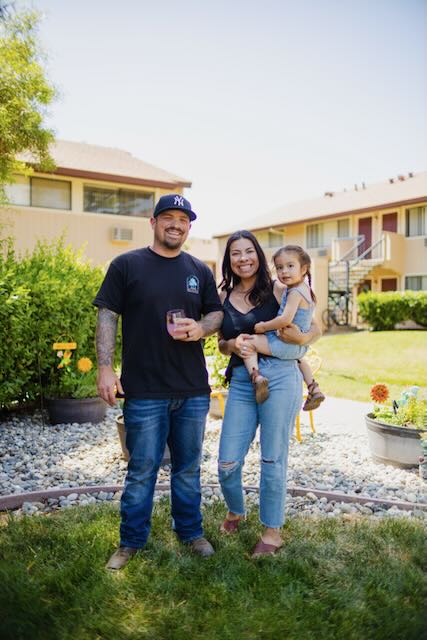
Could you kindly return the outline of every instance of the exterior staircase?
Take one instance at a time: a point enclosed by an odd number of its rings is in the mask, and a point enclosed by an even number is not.
[[[358,255],[359,247],[364,244],[365,236],[358,236],[356,243],[341,259],[329,262],[328,287],[328,302],[327,317],[323,319],[326,326],[333,324],[340,325],[349,325],[351,316],[352,294],[354,287],[360,285],[374,268],[384,263],[383,236],[375,243]]]

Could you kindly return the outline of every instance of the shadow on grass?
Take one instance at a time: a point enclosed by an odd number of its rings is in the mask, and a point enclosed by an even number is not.
[[[423,637],[424,605],[427,588],[423,568],[426,562],[425,530],[419,522],[387,519],[380,522],[300,519],[292,519],[284,528],[286,543],[279,556],[252,561],[249,554],[259,535],[258,515],[253,511],[237,536],[222,537],[217,528],[224,515],[224,505],[218,504],[205,510],[206,533],[218,551],[214,557],[203,561],[180,544],[171,530],[168,501],[164,499],[155,509],[152,534],[146,549],[118,574],[109,574],[103,566],[118,541],[118,511],[110,506],[69,509],[54,515],[12,520],[0,530],[0,630],[2,639],[62,640],[75,639],[135,640],[141,638],[188,640],[192,638],[295,639],[414,639]]]

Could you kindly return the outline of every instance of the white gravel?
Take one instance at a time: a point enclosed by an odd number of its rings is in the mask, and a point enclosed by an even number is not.
[[[0,424],[0,495],[14,494],[56,488],[70,488],[82,486],[123,484],[127,466],[122,457],[115,421],[118,410],[109,409],[105,421],[100,424],[43,425],[39,415],[13,417]],[[363,417],[369,410],[369,405],[342,400],[329,399],[315,414],[317,434],[311,436],[308,425],[302,424],[303,442],[300,444],[292,438],[289,459],[288,484],[312,489],[360,495],[383,499],[427,504],[426,481],[421,479],[417,469],[404,470],[372,462],[370,455]],[[360,513],[373,517],[399,515],[427,519],[427,512],[420,509],[406,511],[372,503],[364,505],[317,498],[312,492],[303,497],[287,497],[287,515],[316,515],[353,517]],[[101,492],[94,494],[71,494],[39,503],[26,502],[18,513],[33,514],[52,511],[72,506],[119,499],[120,494]],[[202,484],[217,484],[217,452],[221,421],[209,419],[206,432],[202,470]],[[249,451],[244,471],[244,485],[259,486],[259,443],[257,439]],[[220,489],[207,487],[203,489],[203,500],[207,503],[222,499]],[[159,473],[158,482],[167,484],[169,479],[169,467],[163,467]],[[257,503],[257,492],[247,491],[248,504]]]

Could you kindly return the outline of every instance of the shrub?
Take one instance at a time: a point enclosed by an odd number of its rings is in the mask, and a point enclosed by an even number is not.
[[[227,383],[225,377],[225,373],[229,360],[229,356],[222,355],[218,347],[218,340],[216,334],[208,337],[204,340],[204,352],[206,359],[207,367],[209,374],[209,383],[215,388],[223,388],[227,386]]]
[[[412,320],[423,326],[427,326],[427,292],[423,291],[406,291],[402,292],[368,292],[360,294],[357,299],[358,307],[358,311],[363,320],[371,326],[374,331],[385,330],[393,330],[396,324],[408,320]]]
[[[0,381],[0,407],[9,408],[15,404],[36,400],[40,395],[42,385],[44,391],[55,388],[59,380],[58,360],[52,348],[54,342],[66,341],[77,342],[77,349],[74,353],[75,358],[87,357],[95,361],[95,344],[96,310],[91,303],[103,279],[103,269],[93,266],[82,258],[82,252],[65,245],[63,238],[50,243],[39,242],[32,253],[17,258],[10,241],[3,241],[3,249],[0,253],[0,360],[1,364]]]

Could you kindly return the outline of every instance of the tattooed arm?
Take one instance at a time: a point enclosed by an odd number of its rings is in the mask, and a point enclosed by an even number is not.
[[[121,394],[123,391],[120,380],[113,370],[115,348],[117,332],[118,314],[106,308],[100,308],[98,312],[98,317],[96,331],[96,347],[98,366],[98,370],[97,385],[99,394],[106,402],[112,406],[116,403],[115,392],[116,388]]]
[[[224,315],[222,311],[214,311],[209,313],[208,313],[199,321],[189,318],[177,318],[175,321],[179,329],[179,333],[174,338],[174,339],[186,342],[196,341],[213,334],[217,332],[221,326]]]

